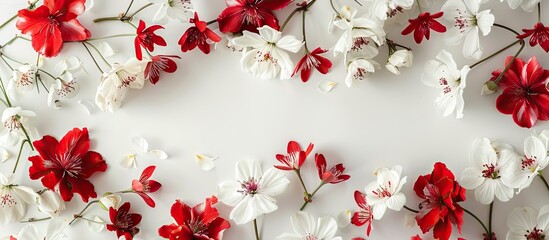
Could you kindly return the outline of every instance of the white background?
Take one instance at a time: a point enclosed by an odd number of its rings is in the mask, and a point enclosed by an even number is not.
[[[487,137],[510,143],[522,155],[522,141],[530,134],[548,127],[547,123],[539,122],[534,129],[523,129],[514,124],[510,115],[502,115],[494,108],[497,95],[480,96],[480,89],[492,70],[503,67],[504,56],[513,54],[517,47],[474,69],[469,76],[465,93],[465,119],[444,118],[434,109],[433,102],[438,92],[423,85],[420,80],[424,62],[434,57],[444,47],[443,35],[435,33],[421,45],[416,45],[410,36],[402,37],[399,33],[402,27],[388,34],[391,39],[414,48],[414,66],[396,77],[383,69],[369,79],[359,82],[357,87],[348,89],[343,82],[346,73],[342,58],[329,55],[335,66],[327,76],[314,72],[310,81],[304,85],[297,77],[290,80],[259,80],[240,71],[240,56],[219,45],[217,50],[206,56],[198,50],[181,54],[177,41],[189,25],[173,22],[157,32],[166,38],[169,45],[154,52],[180,55],[177,74],[163,75],[157,86],[147,84],[143,90],[131,90],[121,110],[113,114],[99,112],[89,115],[76,103],[76,99],[93,99],[100,80],[99,73],[80,43],[67,43],[58,59],[46,60],[46,68],[54,72],[56,62],[67,56],[76,55],[83,60],[90,76],[79,76],[81,91],[76,98],[68,101],[61,110],[49,109],[46,104],[46,94],[34,92],[15,102],[23,107],[37,112],[38,116],[33,122],[41,134],[49,134],[59,138],[74,127],[89,127],[92,149],[101,153],[109,166],[107,172],[95,174],[91,179],[98,193],[127,189],[144,167],[153,164],[159,166],[152,178],[163,183],[162,189],[152,195],[158,206],[151,210],[137,195],[126,195],[123,200],[132,202],[132,209],[143,215],[141,239],[154,239],[159,226],[173,222],[168,210],[176,198],[193,205],[216,193],[216,186],[220,181],[233,178],[235,161],[245,158],[260,160],[265,170],[276,163],[275,153],[284,153],[288,140],[298,140],[304,148],[309,141],[315,144],[314,152],[323,153],[329,163],[343,162],[352,178],[345,183],[327,186],[320,190],[306,210],[320,217],[356,207],[353,197],[354,190],[362,190],[367,183],[374,180],[373,172],[378,168],[402,165],[408,181],[403,190],[408,198],[407,205],[416,208],[419,201],[411,189],[418,175],[430,173],[434,162],[443,160],[459,179],[463,169],[467,167],[472,143],[476,138]],[[288,173],[291,184],[288,190],[278,198],[280,210],[259,219],[263,239],[272,239],[284,232],[291,232],[290,216],[297,211],[302,202],[302,191],[295,175]],[[78,18],[96,37],[134,32],[134,28],[119,22],[93,24],[91,20],[97,17],[114,16],[125,10],[129,1],[96,0],[95,9]],[[512,207],[527,205],[538,208],[548,203],[549,194],[537,178],[531,187],[507,203],[496,202],[493,225],[499,239],[504,239],[507,231],[506,218]],[[310,11],[307,19],[309,47],[331,48],[342,32],[327,33],[327,26],[332,14],[328,1],[319,1]],[[388,211],[381,221],[376,221],[370,239],[407,239],[420,232],[419,228],[408,229],[403,226],[405,211],[400,212]],[[118,163],[132,152],[131,141],[132,136],[143,136],[148,139],[152,148],[166,150],[171,158],[164,161],[138,158],[139,169],[125,169]],[[518,29],[534,26],[535,14],[509,10],[506,3],[493,0],[488,5],[496,16],[496,22]],[[486,50],[485,56],[515,40],[513,34],[493,27],[492,33],[481,41]],[[87,229],[84,221],[80,221],[66,230],[70,239],[115,239],[113,232],[94,233]],[[223,0],[195,1],[195,7],[203,20],[208,21],[215,18],[225,6]],[[20,40],[5,50],[9,56],[31,63],[37,59],[28,42]],[[108,41],[119,54],[108,61],[123,62],[133,54],[133,38],[127,37]],[[220,157],[213,172],[202,172],[193,161],[196,152]],[[225,239],[253,239],[252,225],[238,226],[231,221],[232,228],[225,232]],[[22,160],[15,181],[38,190],[42,188],[40,181],[31,181],[28,176],[29,161]],[[479,239],[483,231],[470,216],[464,216],[463,237],[467,239]],[[488,208],[475,201],[471,190],[462,206],[476,213],[483,220],[487,220]],[[310,190],[319,182],[313,159],[309,157],[302,170]],[[6,19],[25,6],[26,1],[1,3],[0,20]],[[548,55],[538,46],[523,51],[522,58],[537,55],[542,65],[549,68]],[[340,232],[344,239],[360,236],[364,237],[365,228],[351,226]],[[317,84],[325,79],[340,83],[333,91],[327,94],[317,91]],[[70,217],[84,206],[76,194],[63,216]],[[13,24],[1,30],[0,42],[4,43],[17,32]],[[24,224],[13,224],[0,227],[0,236],[18,232]],[[446,49],[455,54],[459,66],[474,63],[461,57],[461,46]],[[287,30],[299,36],[301,17],[295,17]],[[153,6],[137,16],[149,22],[158,7]],[[8,173],[15,162],[13,158],[0,166],[1,173]],[[107,213],[96,207],[88,212],[107,219]],[[231,208],[219,204],[221,216],[227,218]],[[277,13],[282,22],[295,5]],[[383,46],[377,61],[385,63],[386,50]],[[44,217],[32,207],[27,217]],[[9,72],[4,66],[1,76],[7,80]],[[339,3],[359,7],[352,0]],[[133,10],[147,2],[137,0]],[[13,157],[18,151],[14,148],[9,150]],[[25,150],[24,157],[34,154]]]

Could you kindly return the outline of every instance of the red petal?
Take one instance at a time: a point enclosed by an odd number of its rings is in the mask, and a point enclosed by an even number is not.
[[[73,197],[74,194],[72,190],[69,186],[69,183],[65,176],[59,184],[59,192],[61,196],[64,201],[70,201]]]
[[[90,147],[90,142],[87,127],[82,130],[75,128],[70,131],[61,139],[57,148],[57,152],[60,156],[64,155],[69,156],[73,159],[81,159],[88,151]]]
[[[97,197],[97,193],[95,192],[93,184],[92,184],[87,180],[75,178],[68,176],[70,177],[66,177],[73,193],[78,193],[81,197],[84,202],[88,202],[88,199]]]
[[[221,239],[223,234],[224,230],[228,229],[231,227],[229,222],[226,220],[222,218],[217,218],[211,222],[210,223],[207,230],[207,234],[206,234],[209,238],[207,239]]]
[[[427,184],[429,184],[428,180],[428,176],[422,175],[423,176],[419,176],[416,181],[413,188],[417,196],[424,199],[426,198],[424,192],[424,190]]]
[[[159,228],[158,231],[159,236],[164,238],[169,239],[172,233],[173,232],[178,229],[178,226],[174,224],[169,224],[171,225],[164,225]]]
[[[142,60],[142,54],[141,43],[139,39],[139,37],[136,37],[134,41],[134,45],[136,56],[136,57],[138,60]]]
[[[34,146],[36,150],[44,160],[48,160],[55,159],[56,155],[56,150],[58,147],[58,141],[53,137],[49,135],[45,135],[39,140],[33,142],[33,146]]]
[[[158,191],[161,187],[162,185],[158,182],[153,180],[149,180],[147,184],[149,186],[149,190],[148,192],[152,193]]]
[[[430,23],[430,28],[437,32],[441,33],[446,32],[446,27],[439,22],[435,20],[431,20]]]
[[[188,205],[184,203],[179,200],[178,200],[172,205],[171,210],[171,215],[177,223],[179,225],[183,225],[188,221],[192,220],[191,213],[191,209]]]
[[[90,177],[96,172],[105,172],[107,169],[107,165],[100,154],[96,152],[92,151],[90,151],[86,153],[86,154],[82,159],[82,169],[81,173],[79,177],[86,179]]]
[[[355,201],[360,208],[363,209],[368,209],[370,208],[369,205],[368,205],[364,194],[359,191],[355,191],[354,193],[354,197]]]
[[[258,2],[257,5],[258,7],[265,8],[269,10],[278,10],[283,8],[289,5],[292,1],[293,0],[263,0]]]
[[[138,26],[136,30],[136,32],[139,36],[139,34],[143,33],[146,26],[145,27],[145,22],[142,20],[140,20]]]
[[[433,230],[433,237],[436,239],[449,239],[452,231],[451,221],[450,223],[449,219],[445,219],[440,221],[435,225],[435,226]]]
[[[154,45],[155,44],[161,46],[167,46],[167,45],[166,41],[162,37],[158,35],[154,35],[153,38]]]
[[[311,69],[309,68],[303,68],[301,71],[301,78],[302,82],[307,82],[309,80],[311,73]]]
[[[510,90],[506,90],[497,98],[496,102],[496,106],[497,110],[504,114],[513,114],[516,105],[523,101],[524,101],[521,96],[515,94],[513,90],[509,89]]]
[[[32,156],[28,158],[29,162],[30,160],[32,164],[29,170],[29,175],[32,180],[35,180],[40,178],[50,173],[51,170],[45,167],[44,164],[44,159],[37,155],[36,156]]]
[[[44,186],[50,189],[54,189],[54,188],[61,180],[64,172],[62,171],[52,171],[46,175],[43,177],[42,177],[41,181]]]
[[[40,32],[43,28],[43,27],[49,23],[49,12],[48,8],[44,6],[39,6],[36,10],[32,11],[25,9],[18,11],[18,18],[16,24],[17,29],[21,30],[21,34],[28,34],[32,35]]]
[[[166,62],[165,68],[162,70],[168,73],[172,73],[176,71],[177,69],[177,64],[173,60],[168,58],[164,58],[164,59]]]
[[[199,49],[205,54],[209,54],[210,52],[210,45],[206,43],[202,44],[198,44]]]
[[[537,106],[533,106],[529,101],[530,100],[522,100],[517,103],[513,112],[513,119],[517,125],[522,126],[520,127],[530,128],[535,124],[537,120],[539,115],[538,114]]]
[[[233,33],[240,32],[244,19],[242,16],[245,14],[246,8],[247,7],[239,6],[233,6],[227,8],[219,15],[217,19],[219,26],[221,32],[225,33],[229,32]]]
[[[41,31],[37,33],[32,35],[32,46],[35,51],[47,57],[54,57],[58,55],[61,50],[63,43],[62,34],[58,26],[53,24],[46,24]]]
[[[315,161],[318,173],[319,176],[322,181],[324,173],[326,170],[326,162],[325,157],[321,154],[315,154]]]
[[[150,196],[143,192],[137,192],[138,195],[144,200],[147,205],[153,208],[154,208],[156,204],[155,203],[155,202]]]
[[[91,36],[91,32],[90,34],[89,30],[82,26],[78,20],[77,19],[73,19],[73,20],[63,22],[59,25],[59,29],[60,29],[63,41],[67,42],[68,41],[83,41],[89,39]]]
[[[142,182],[150,178],[154,172],[156,168],[156,166],[150,166],[146,168],[145,168],[142,173],[139,181]]]
[[[216,34],[215,32],[208,28],[203,32],[206,34],[207,38],[208,38],[214,42],[219,42],[221,41],[221,37]]]

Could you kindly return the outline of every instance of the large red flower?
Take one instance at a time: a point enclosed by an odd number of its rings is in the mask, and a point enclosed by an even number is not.
[[[144,21],[140,20],[139,24],[136,31],[136,37],[134,41],[134,45],[136,53],[137,60],[142,60],[142,51],[141,46],[145,48],[150,52],[154,51],[154,45],[165,46],[167,45],[166,41],[160,36],[154,33],[160,29],[164,29],[164,27],[157,25],[153,25],[147,28]]]
[[[419,176],[414,186],[414,190],[418,196],[425,200],[418,205],[420,209],[416,217],[416,222],[424,234],[433,228],[433,235],[435,239],[445,240],[449,240],[452,230],[452,224],[457,225],[460,234],[463,223],[463,217],[464,211],[458,203],[466,200],[466,190],[459,185],[455,178],[453,173],[442,163],[438,162],[434,164],[434,169],[431,174]]]
[[[186,52],[192,50],[198,46],[198,47],[203,53],[208,54],[210,51],[210,46],[211,42],[220,42],[221,38],[212,30],[207,27],[207,23],[200,20],[197,13],[195,11],[194,18],[190,22],[195,24],[195,26],[188,28],[185,32],[180,39],[178,43],[181,47],[181,52]]]
[[[320,73],[324,74],[328,73],[329,70],[332,66],[332,62],[328,59],[319,55],[327,52],[328,50],[323,49],[319,48],[315,48],[312,52],[308,53],[298,62],[294,71],[292,77],[298,72],[301,71],[301,76],[302,82],[307,82],[310,77],[312,68],[316,68]]]
[[[403,35],[407,35],[414,32],[414,39],[417,44],[421,43],[424,36],[428,41],[430,38],[430,29],[440,33],[446,32],[446,27],[437,21],[436,19],[443,16],[443,12],[438,12],[432,15],[428,12],[423,12],[415,19],[409,19],[409,25],[400,33]]]
[[[136,226],[141,222],[142,218],[141,214],[134,213],[129,213],[131,205],[129,202],[126,202],[117,209],[110,207],[109,211],[109,215],[111,223],[106,225],[107,230],[116,232],[117,238],[124,236],[126,240],[132,240],[135,235],[141,231]]]
[[[162,185],[158,182],[154,180],[149,180],[153,173],[156,167],[154,166],[150,166],[145,168],[142,173],[139,180],[132,180],[132,190],[142,197],[145,202],[151,207],[155,208],[155,201],[146,193],[152,193],[158,191]]]
[[[160,75],[161,71],[169,73],[174,73],[177,69],[177,65],[175,61],[170,58],[176,58],[180,59],[180,57],[175,55],[157,55],[152,57],[150,61],[147,64],[144,72],[146,81],[147,79],[153,84],[159,83]]]
[[[22,33],[31,35],[32,39],[32,46],[35,51],[47,57],[53,57],[58,55],[62,48],[63,42],[72,41],[82,41],[91,37],[91,33],[84,27],[80,23],[76,18],[85,11],[85,0],[44,0],[43,5],[33,11],[26,9],[19,10],[16,26]]]
[[[366,235],[369,236],[371,232],[373,219],[373,215],[372,208],[367,202],[365,195],[359,191],[355,191],[354,195],[355,201],[359,207],[361,209],[360,210],[354,213],[351,220],[351,223],[356,226],[360,226],[367,225],[366,230]]]
[[[315,160],[320,180],[325,183],[336,184],[350,179],[350,175],[344,174],[345,168],[342,163],[337,164],[332,166],[327,166],[326,160],[323,154],[315,154]]]
[[[267,25],[276,30],[280,28],[278,20],[273,12],[273,10],[281,9],[289,5],[293,0],[225,0],[228,7],[219,15],[217,19],[221,32],[239,33],[245,30],[253,32],[258,32],[257,28]]]
[[[230,223],[226,220],[220,217],[216,208],[211,205],[217,203],[217,198],[213,195],[211,198],[207,198],[203,204],[198,204],[192,208],[186,204],[178,200],[172,205],[171,211],[171,215],[176,222],[169,225],[165,225],[159,228],[158,232],[161,237],[172,240],[174,239],[183,240],[218,240],[222,239],[223,233],[226,229],[230,228]]]
[[[287,147],[287,155],[279,154],[275,156],[277,160],[284,165],[275,165],[274,167],[278,169],[287,171],[288,170],[299,170],[312,150],[314,146],[312,143],[309,144],[306,151],[302,151],[299,143],[293,141],[289,141]]]
[[[549,92],[546,85],[549,80],[549,70],[544,70],[540,65],[536,58],[533,57],[525,63],[521,58],[516,58],[510,68],[505,72],[498,85],[504,91],[497,99],[496,106],[499,111],[504,114],[512,114],[515,122],[518,126],[529,128],[533,126],[537,120],[549,120]],[[511,62],[512,57],[508,57],[505,62],[505,67]],[[499,70],[492,73],[495,76],[499,76],[501,72]]]
[[[44,186],[50,189],[58,188],[61,196],[64,201],[70,201],[75,193],[80,194],[84,202],[87,202],[89,198],[96,198],[97,194],[92,183],[87,180],[96,172],[103,172],[107,170],[107,165],[100,154],[94,151],[89,151],[90,146],[90,142],[87,128],[82,129],[74,128],[65,135],[59,142],[54,137],[47,135],[40,140],[34,141],[33,144],[39,155],[28,157],[33,165],[29,168],[30,178],[34,180],[41,178],[41,181]]]
[[[549,52],[549,27],[545,27],[542,22],[537,22],[539,23],[536,23],[533,29],[523,29],[524,34],[516,36],[518,37],[516,38],[523,39],[524,39],[530,36],[531,36],[529,42],[530,46],[534,46],[538,44],[542,47],[544,51]]]

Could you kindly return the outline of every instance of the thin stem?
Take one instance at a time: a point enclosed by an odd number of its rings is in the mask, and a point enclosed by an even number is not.
[[[45,217],[43,218],[30,218],[26,220],[22,221],[19,222],[21,223],[26,223],[35,222],[47,220],[51,219],[51,217]]]
[[[316,193],[317,193],[320,188],[326,184],[324,181],[321,181],[321,182],[317,187],[310,195],[308,199],[306,199],[300,209],[301,212],[308,204],[308,203],[312,202],[312,199]]]
[[[282,32],[285,28],[289,22],[293,17],[296,13],[304,9],[302,8],[304,7],[299,7],[295,9],[294,9],[286,19],[283,23],[280,29],[280,32]]]
[[[207,25],[210,25],[217,22],[217,19],[209,21],[208,20]]]
[[[297,175],[300,182],[303,188],[304,192],[308,197],[309,193],[303,180],[299,169],[297,169],[293,171],[297,174]]]
[[[538,174],[540,178],[545,185],[548,191],[549,191],[549,184],[548,182],[542,174],[541,172]]]
[[[462,209],[471,216],[481,225],[485,232],[486,232],[487,236],[491,236],[491,232],[489,232],[489,231],[485,224],[474,214],[468,210],[464,208]]]
[[[0,55],[0,57],[6,65],[7,67],[8,65],[8,68],[12,71],[15,69],[8,63],[4,57],[4,55]]]
[[[121,191],[113,192],[113,194],[120,194],[129,193],[133,193],[134,192],[133,189],[128,189],[130,190],[125,190]]]
[[[330,3],[331,7],[335,13],[339,16],[340,16],[340,14],[336,8],[333,2],[333,0],[330,0]]]
[[[134,0],[131,0],[131,1],[127,8],[125,12],[122,16],[125,17],[128,13],[131,8],[132,4],[133,6]]]
[[[538,2],[537,6],[537,10],[538,22],[541,22],[541,2],[542,1]]]
[[[260,240],[258,227],[257,224],[257,219],[254,219],[253,221],[253,225],[254,229],[255,237],[256,240]]]
[[[4,96],[5,100],[10,108],[11,106],[12,108],[12,105],[8,96],[7,95],[6,89],[3,82],[1,78],[0,79],[0,89],[2,92]]]
[[[43,73],[47,75],[54,80],[58,78],[54,76],[50,73],[42,69],[38,69],[38,71]]]
[[[93,55],[89,49],[86,45],[85,42],[82,42],[82,44],[85,48],[89,54],[95,64],[97,68],[100,72],[101,73],[103,73],[103,71],[93,56]]]
[[[84,209],[79,212],[81,213],[75,214],[73,220],[68,224],[70,225],[74,222],[79,218],[81,218],[83,213],[92,205],[99,202],[99,200],[94,200],[90,202],[83,208]]]
[[[0,29],[4,27],[12,21],[19,15],[16,14],[10,18],[0,25]],[[27,8],[28,9],[32,9],[36,6],[34,5],[40,0],[36,0],[32,2],[31,2]]]
[[[97,18],[92,21],[95,23],[97,23],[107,21],[123,21],[122,18],[118,17],[104,17],[102,18]]]
[[[4,53],[3,52],[1,56],[0,54],[0,57],[5,58],[11,61],[19,64],[24,65],[25,63],[15,60],[15,59],[8,56]]]
[[[110,64],[99,50],[99,49],[92,44],[86,41],[83,42],[86,44],[87,44],[93,48],[97,53],[103,61],[104,63],[110,67],[112,67],[112,65]]]
[[[16,161],[16,162],[12,171],[12,173],[13,175],[16,171],[19,163],[23,148],[27,140],[26,139],[22,141],[20,147]]]
[[[128,18],[130,19],[134,17],[137,14],[148,7],[153,5],[153,3],[149,3],[145,5],[140,8],[134,12],[135,13],[130,14]]]
[[[135,34],[119,34],[115,35],[109,36],[94,38],[92,38],[85,40],[89,42],[90,41],[102,40],[107,39],[121,37],[134,37],[137,35]]]
[[[304,45],[305,50],[307,54],[310,53],[307,43],[306,34],[306,14],[307,10],[304,10],[302,14],[302,30]]]
[[[77,218],[90,222],[99,224],[103,225],[107,225],[106,224],[105,222],[101,222],[87,218],[81,216]]]
[[[423,13],[419,0],[415,0],[416,4],[417,2],[418,9],[421,15],[422,11]]]
[[[417,210],[415,210],[405,205],[404,204],[404,209],[405,209],[411,212],[415,213],[419,213],[419,211]]]
[[[392,45],[403,48],[410,51],[412,50],[411,48],[397,43],[389,39],[386,39],[387,43],[390,43]]]
[[[497,85],[501,79],[502,79],[504,75],[507,71],[512,65],[516,59],[523,49],[524,49],[525,45],[524,41],[521,40],[521,46],[517,52],[515,54],[511,60],[499,75],[494,81]]]
[[[494,26],[504,29],[513,33],[516,35],[520,35],[520,33],[519,33],[513,29],[504,25],[496,23],[494,23]]]
[[[470,66],[471,69],[484,62],[499,54],[504,51],[510,48],[518,43],[519,43],[523,40],[516,40],[516,41],[510,44],[494,53],[475,63]]]
[[[22,129],[26,138],[27,142],[29,145],[32,151],[34,151],[35,150],[33,144],[32,146],[32,141],[28,133],[28,132],[24,126],[25,125],[21,125],[21,129]]]
[[[492,240],[492,235],[491,237],[492,231],[492,226],[493,212],[494,202],[492,202],[491,204],[490,202],[489,211],[488,228],[488,230],[490,234],[489,236],[488,234],[489,239]]]

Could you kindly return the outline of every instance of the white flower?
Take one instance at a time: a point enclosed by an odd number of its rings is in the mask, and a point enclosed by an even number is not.
[[[35,86],[36,79],[35,79],[37,71],[37,67],[33,65],[25,64],[16,69],[13,70],[13,74],[8,84],[7,91],[10,97],[15,97],[19,94],[23,94],[28,92],[32,90]]]
[[[327,240],[342,240],[342,238],[338,236],[335,236],[338,230],[336,221],[329,216],[325,217],[317,218],[308,213],[299,211],[291,218],[291,222],[295,233],[284,233],[275,239],[278,240],[291,240],[304,239]]]
[[[521,207],[513,209],[509,215],[507,219],[507,224],[510,229],[506,236],[506,240],[522,240],[526,239],[539,240],[545,239],[545,237],[549,232],[549,205],[546,205],[541,208],[539,212],[537,210],[530,207]]]
[[[194,11],[191,0],[149,0],[149,2],[157,4],[161,4],[160,7],[153,18],[153,22],[162,25],[167,23],[169,18],[178,20],[181,22],[187,22],[194,15]]]
[[[413,55],[411,50],[401,49],[403,50],[398,50],[391,54],[385,66],[387,70],[396,75],[400,75],[399,67],[412,67]]]
[[[458,70],[455,62],[451,54],[445,50],[441,50],[436,57],[436,60],[430,60],[426,62],[424,69],[424,73],[422,77],[422,80],[426,85],[440,90],[440,94],[435,100],[435,105],[437,109],[442,111],[445,117],[455,112],[458,119],[463,117],[464,100],[463,99],[463,91],[466,86],[466,79],[467,75],[470,70],[469,66],[465,65],[461,70]]]
[[[121,196],[118,194],[107,193],[106,195],[99,199],[100,207],[107,211],[112,207],[112,208],[117,209],[119,206],[121,202]]]
[[[73,78],[71,73],[67,72],[63,75],[68,80],[60,79],[56,79],[49,89],[48,98],[48,106],[57,109],[61,108],[61,99],[72,98],[78,94],[79,90],[79,86]]]
[[[28,124],[28,118],[37,116],[34,112],[27,110],[22,110],[21,107],[10,107],[5,109],[2,115],[2,124],[4,128],[0,132],[0,146],[12,146],[19,142],[22,139],[26,138],[25,129],[29,135],[31,132],[30,126]]]
[[[281,37],[282,33],[266,25],[258,29],[259,34],[247,31],[243,31],[243,36],[234,38],[232,43],[237,46],[251,48],[242,55],[241,66],[243,71],[250,73],[263,79],[274,79],[278,77],[281,79],[289,79],[294,69],[294,65],[290,57],[286,51],[295,53],[301,49],[303,42],[299,41],[293,35]]]
[[[215,161],[220,157],[211,157],[201,154],[196,154],[195,157],[195,161],[198,166],[204,171],[209,171],[215,168]]]
[[[512,167],[513,162],[509,156],[513,154],[512,149],[496,149],[489,139],[485,138],[474,141],[473,150],[470,159],[470,163],[474,166],[464,169],[460,183],[465,188],[470,190],[475,189],[475,199],[482,204],[490,204],[496,198],[503,202],[509,201],[513,196],[513,187],[506,184],[511,180],[512,176],[504,174],[509,172],[507,169]]]
[[[525,11],[530,12],[534,10],[537,5],[541,0],[507,0],[507,2],[510,8],[515,9],[519,6]],[[503,2],[505,0],[500,0],[500,2]]]
[[[145,138],[138,136],[132,138],[132,148],[138,153],[136,154],[130,154],[121,162],[122,166],[128,168],[132,167],[137,168],[137,161],[136,163],[137,158],[136,155],[141,155],[145,157],[153,157],[157,159],[164,160],[168,158],[168,157],[167,153],[161,150],[150,150],[148,141]]]
[[[373,208],[373,213],[374,219],[378,220],[382,218],[387,208],[397,211],[400,211],[406,203],[406,198],[404,194],[400,192],[408,177],[401,178],[402,166],[396,166],[391,169],[387,168],[380,168],[375,173],[377,180],[367,185],[365,189],[366,196],[366,200]]]
[[[143,88],[144,82],[144,69],[145,61],[140,61],[135,58],[132,58],[123,65],[116,63],[112,65],[112,68],[109,72],[103,73],[102,81],[98,88],[95,99],[96,104],[103,111],[113,112],[120,107],[127,92],[128,88],[140,89]]]
[[[369,0],[371,3],[370,10],[375,16],[381,20],[385,20],[389,17],[396,14],[396,12],[401,12],[406,9],[410,9],[415,1],[413,0]]]
[[[0,226],[4,226],[8,223],[15,222],[21,220],[25,216],[27,209],[27,204],[33,204],[38,196],[31,188],[23,186],[13,184],[11,181],[11,177],[6,177],[0,173]]]
[[[355,18],[357,10],[347,6],[343,6],[340,12],[342,17],[335,20],[334,25],[344,31],[343,35],[339,38],[334,47],[334,57],[341,53],[346,53],[351,50],[356,42],[355,39],[359,38],[372,39],[377,45],[382,45],[384,41],[385,33],[383,29],[383,23],[376,19],[372,19],[365,17],[361,17]]]
[[[40,232],[38,230],[33,224],[26,225],[18,234],[17,239],[22,240],[63,240],[68,238],[66,236],[63,232],[66,226],[68,226],[67,221],[59,219],[55,219],[48,222],[46,233]]]
[[[244,224],[249,222],[264,214],[271,213],[278,209],[274,196],[278,195],[285,191],[290,181],[285,177],[283,173],[272,168],[263,173],[258,162],[251,160],[242,160],[236,163],[236,180],[230,180],[220,183],[218,187],[219,199],[226,204],[234,207],[230,214],[230,218],[238,224]]]
[[[50,190],[45,190],[45,191],[41,193],[38,197],[37,201],[38,207],[40,211],[45,213],[51,217],[54,218],[58,217],[61,212],[65,209],[65,203],[61,198],[60,194],[54,191]]]
[[[371,59],[378,55],[378,49],[374,47],[368,43],[364,43],[366,44],[361,44],[359,48],[355,50],[351,50],[347,56],[346,54],[347,70],[347,74],[345,80],[347,87],[353,86],[354,82],[359,80],[363,80],[367,78],[371,73],[375,72],[375,70],[380,68],[380,65],[375,61]]]
[[[447,35],[446,42],[451,45],[457,45],[464,42],[463,49],[463,55],[468,58],[479,59],[483,55],[482,47],[480,46],[479,31],[480,30],[484,37],[489,34],[496,18],[491,14],[491,10],[486,10],[479,12],[481,1],[475,0],[449,0],[443,5],[442,10],[444,13],[444,18],[455,25],[449,30]]]

